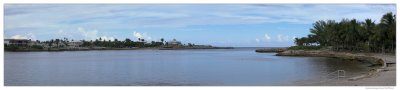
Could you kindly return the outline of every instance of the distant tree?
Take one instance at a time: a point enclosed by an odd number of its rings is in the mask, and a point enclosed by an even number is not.
[[[160,40],[162,43],[163,45],[164,42],[164,38],[160,38],[162,39]]]
[[[60,41],[60,39],[55,39],[55,42],[57,46],[55,47],[59,47]]]
[[[49,42],[49,47],[52,47],[54,42],[54,40],[52,38]]]
[[[126,38],[124,42],[124,46],[126,47],[130,47],[134,46],[133,43],[133,41],[128,38]]]
[[[190,47],[193,47],[193,44],[190,43],[186,44]]]

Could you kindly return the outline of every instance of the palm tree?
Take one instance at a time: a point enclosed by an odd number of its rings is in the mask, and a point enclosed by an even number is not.
[[[366,19],[365,22],[362,23],[362,28],[364,28],[359,30],[362,30],[362,33],[360,32],[361,37],[364,37],[364,41],[367,46],[367,50],[368,52],[371,51],[371,41],[373,41],[373,32],[375,28],[375,23],[371,21],[373,20],[370,19]]]
[[[339,22],[336,22],[333,20],[322,21],[322,20],[315,22],[310,30],[310,34],[305,37],[299,38],[295,38],[295,44],[299,46],[319,45],[320,46],[333,46],[337,51],[342,50],[357,51],[380,52],[378,51],[384,52],[387,50],[391,51],[395,51],[396,41],[396,23],[395,16],[391,13],[386,13],[382,18],[379,24],[375,24],[371,19],[367,19],[364,21],[360,22],[355,19],[343,19]]]
[[[297,46],[303,46],[303,42],[299,40],[302,40],[298,38],[294,38],[296,39],[294,41]]]
[[[380,27],[382,30],[382,31],[386,36],[384,41],[386,44],[390,44],[392,52],[393,51],[394,51],[395,44],[396,40],[396,34],[395,36],[396,30],[396,22],[395,20],[396,16],[391,13],[393,12],[391,12],[386,14],[381,18]],[[385,49],[383,44],[382,50],[383,49]]]
[[[162,39],[160,40],[163,45],[164,43],[164,38],[160,38]]]
[[[49,47],[51,48],[53,44],[54,40],[52,38],[49,43]]]
[[[60,39],[56,39],[55,41],[57,45],[57,49],[59,47]]]
[[[125,44],[125,47],[129,47],[134,46],[132,44],[132,40],[131,40],[128,38],[126,38],[124,44],[125,42],[124,46]]]
[[[311,39],[317,41],[315,42],[324,46],[325,44],[325,40],[326,36],[325,38],[326,34],[325,36],[326,32],[325,30],[326,22],[321,20],[319,21],[318,21],[313,24],[313,28],[310,29],[311,34],[308,36],[309,38],[312,37],[314,37]]]

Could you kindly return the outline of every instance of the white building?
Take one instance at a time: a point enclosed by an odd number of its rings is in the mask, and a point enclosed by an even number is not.
[[[32,40],[28,41],[28,46],[38,45],[39,46],[44,46],[40,43],[35,41],[30,41]]]
[[[177,39],[173,39],[172,41],[167,42],[169,46],[170,45],[181,45],[181,42],[176,40]]]
[[[4,44],[9,45],[10,44],[10,40],[5,39],[4,42]]]
[[[5,39],[4,42],[6,45],[10,45],[23,46],[28,46],[29,40],[27,39]]]
[[[76,42],[68,42],[68,47],[79,47],[83,45],[83,42],[78,42],[80,41]]]

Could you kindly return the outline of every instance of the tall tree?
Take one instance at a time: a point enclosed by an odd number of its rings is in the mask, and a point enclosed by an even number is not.
[[[396,39],[396,34],[395,36],[396,30],[396,22],[395,20],[396,16],[391,13],[391,12],[386,14],[381,18],[380,27],[382,30],[382,31],[386,36],[384,41],[385,43],[390,45],[392,51],[394,51]],[[383,46],[385,46],[384,44]],[[384,47],[383,48],[384,50]]]
[[[339,22],[335,22],[334,20],[330,20],[322,21],[322,20],[315,22],[310,30],[310,34],[305,37],[299,38],[295,38],[296,45],[301,46],[319,45],[320,46],[330,46],[334,47],[336,51],[344,50],[349,51],[357,51],[380,52],[391,52],[395,51],[396,41],[396,15],[393,15],[393,13],[388,13],[383,15],[380,21],[380,23],[376,24],[370,19],[367,19],[363,21],[358,21],[355,19],[343,19]]]

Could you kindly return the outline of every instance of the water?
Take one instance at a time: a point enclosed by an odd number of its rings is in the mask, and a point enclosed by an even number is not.
[[[41,85],[50,86],[55,85],[60,86],[71,85],[76,86],[87,85],[91,86],[104,85],[108,86],[131,85],[191,85],[210,86],[218,85],[228,86],[235,85],[242,86],[255,85],[260,86],[283,85],[296,85],[318,81],[327,79],[325,76],[330,72],[337,70],[346,70],[346,76],[356,75],[364,72],[368,70],[367,65],[357,61],[341,60],[332,58],[316,57],[296,57],[274,56],[276,53],[254,53],[255,48],[240,48],[238,49],[220,49],[198,50],[128,50],[88,51],[74,51],[52,52],[5,52],[5,72],[5,85],[9,86],[20,85]]]

